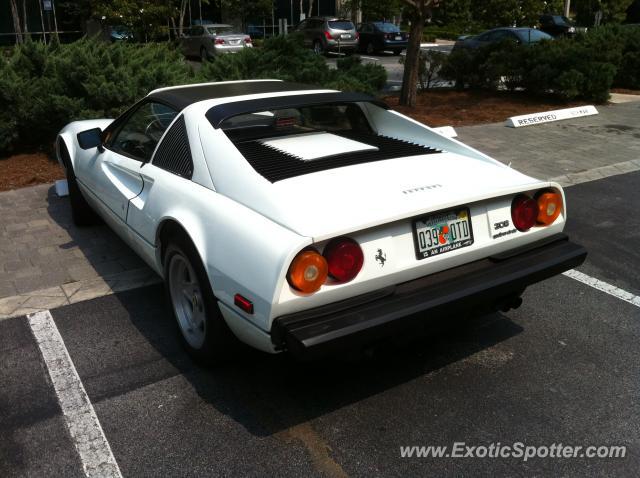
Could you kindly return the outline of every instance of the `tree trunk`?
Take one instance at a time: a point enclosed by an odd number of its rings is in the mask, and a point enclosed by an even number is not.
[[[180,38],[183,34],[183,30],[184,20],[186,12],[186,7],[187,1],[185,0],[181,0],[180,12],[178,30],[178,35]]]
[[[308,11],[307,18],[312,16],[313,0],[309,0],[308,7]]]
[[[413,107],[416,103],[417,92],[419,77],[420,46],[424,24],[424,17],[421,13],[416,11],[411,15],[411,25],[409,42],[407,48],[405,60],[402,87],[399,104]]]
[[[27,19],[26,0],[22,0],[23,20],[23,32],[28,35],[28,30],[29,32],[28,26]]]
[[[15,0],[9,0],[10,5],[11,9],[13,23],[15,34],[16,39],[16,43],[23,43],[22,28],[21,30],[19,11]]]

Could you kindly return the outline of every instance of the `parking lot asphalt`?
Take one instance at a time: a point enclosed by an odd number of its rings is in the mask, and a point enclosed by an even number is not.
[[[235,363],[206,370],[195,365],[181,349],[159,285],[136,289],[51,310],[52,315],[123,476],[340,476],[489,475],[636,476],[640,463],[640,359],[636,353],[640,332],[640,308],[568,277],[559,276],[527,289],[521,309],[472,319],[456,319],[434,325],[431,335],[401,346],[384,346],[362,357],[334,357],[308,363],[297,362],[285,355],[271,356],[248,351]],[[24,316],[0,322],[0,476],[72,476],[84,474],[44,364]],[[569,216],[567,233],[590,250],[587,262],[578,270],[637,295],[640,240],[640,217],[636,197],[640,174],[636,171],[566,188]],[[472,446],[521,442],[527,445],[626,445],[625,458],[455,458],[400,458],[400,446],[452,446],[456,441]]]

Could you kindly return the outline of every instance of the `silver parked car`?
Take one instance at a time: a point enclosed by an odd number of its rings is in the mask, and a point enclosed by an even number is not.
[[[354,24],[350,20],[335,18],[311,17],[301,22],[296,28],[296,31],[300,32],[304,39],[304,45],[313,48],[317,54],[331,51],[335,52],[352,53],[356,51],[358,47],[358,41],[359,35]]]
[[[183,52],[186,56],[199,56],[203,61],[221,53],[234,53],[248,47],[252,47],[251,37],[244,33],[237,32],[231,25],[223,24],[194,25],[182,36],[181,41]]]

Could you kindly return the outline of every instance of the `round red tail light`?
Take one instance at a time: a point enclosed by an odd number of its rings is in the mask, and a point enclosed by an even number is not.
[[[337,281],[341,283],[348,282],[355,278],[362,268],[364,258],[362,250],[357,242],[349,238],[344,237],[332,240],[325,248],[323,254],[327,261],[329,275]]]
[[[523,232],[527,231],[536,224],[539,209],[536,201],[525,195],[522,194],[515,197],[512,203],[511,211],[512,221],[517,230]]]

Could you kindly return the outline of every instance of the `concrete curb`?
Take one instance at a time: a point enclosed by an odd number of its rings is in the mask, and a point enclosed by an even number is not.
[[[563,187],[566,187],[605,178],[612,176],[624,174],[640,170],[640,159],[617,163],[611,165],[595,168],[581,172],[569,174],[548,179],[558,183]]]
[[[59,286],[25,293],[0,299],[0,320],[47,310],[111,294],[141,287],[161,282],[161,278],[148,268],[141,268],[97,278],[63,284]]]

